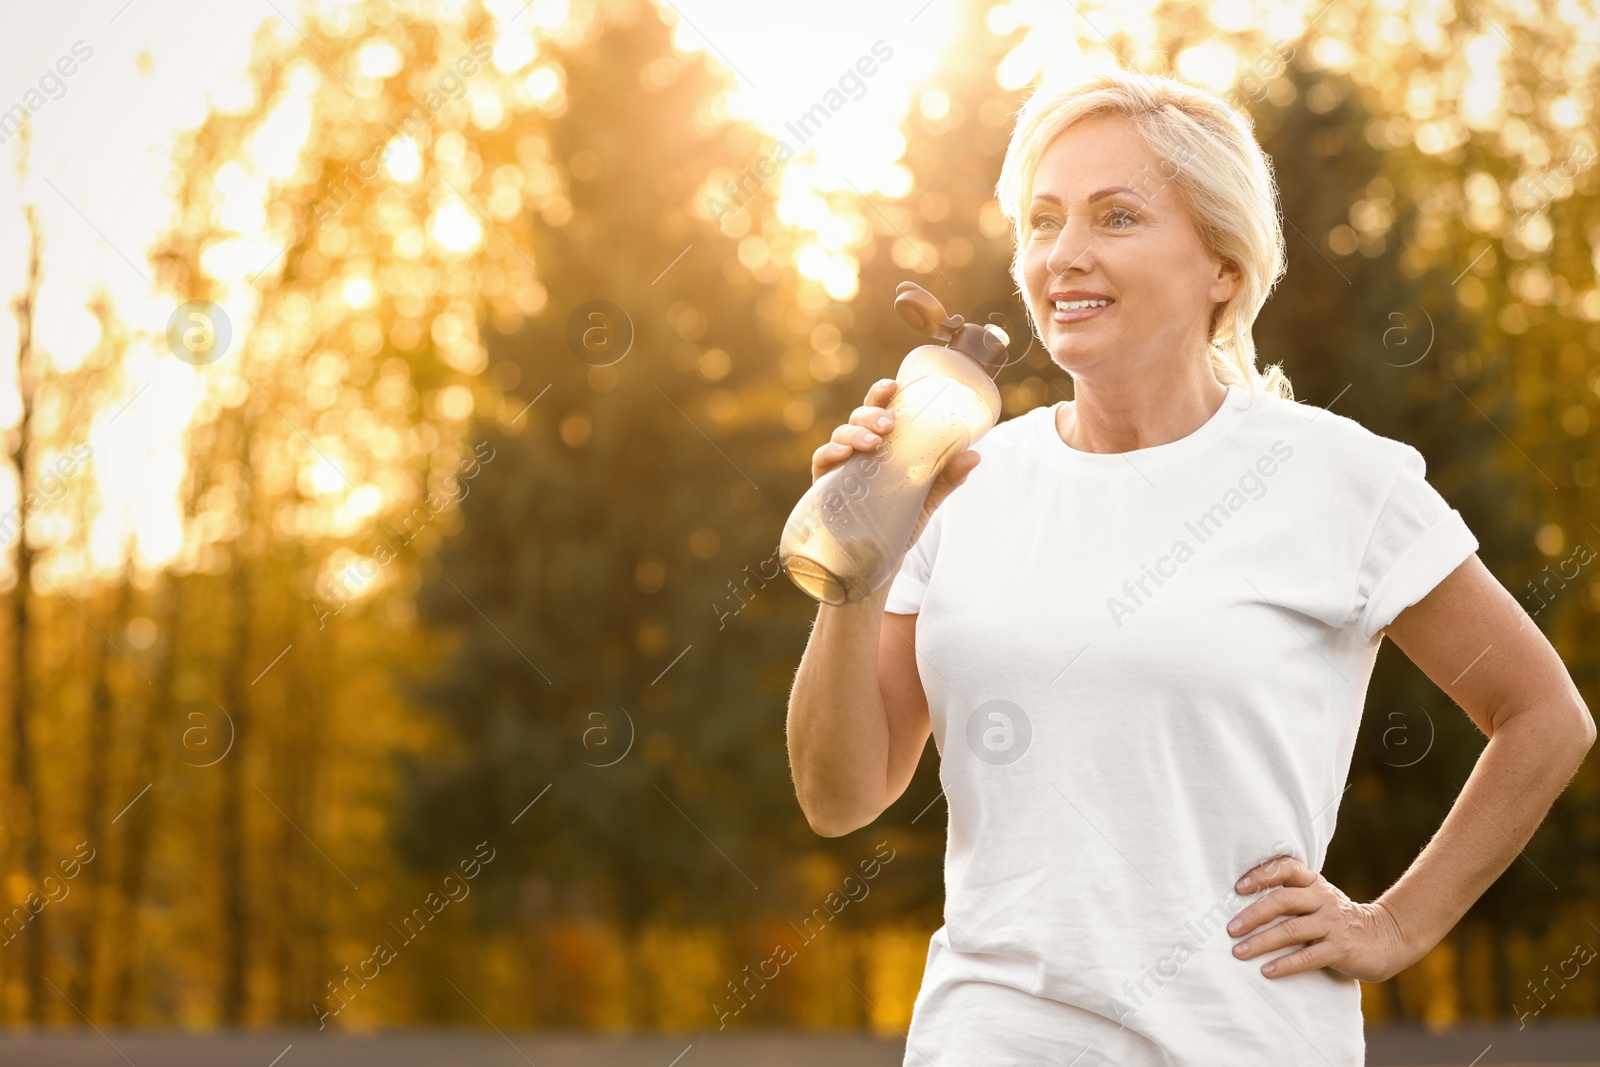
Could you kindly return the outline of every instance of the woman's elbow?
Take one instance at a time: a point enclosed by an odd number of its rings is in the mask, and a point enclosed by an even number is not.
[[[1568,762],[1573,772],[1582,764],[1596,740],[1597,731],[1593,717],[1586,705],[1580,698],[1575,705],[1570,706],[1564,716],[1551,718],[1549,722],[1550,730],[1547,754],[1552,760]]]
[[[1597,728],[1592,714],[1585,703],[1580,699],[1576,707],[1577,729],[1580,751],[1580,760],[1595,743],[1597,736]]]
[[[810,828],[821,837],[832,838],[842,837],[870,824],[876,816],[840,810],[837,805],[828,806],[802,801],[800,805]]]

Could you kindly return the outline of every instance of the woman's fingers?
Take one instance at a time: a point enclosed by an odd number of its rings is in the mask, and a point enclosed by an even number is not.
[[[1307,915],[1294,916],[1233,947],[1235,956],[1242,960],[1287,947],[1307,944],[1325,937],[1330,931],[1330,925],[1324,916],[1320,912]]]
[[[1292,945],[1302,945],[1326,936],[1329,931],[1327,918],[1323,911],[1331,896],[1317,885],[1319,877],[1295,857],[1282,855],[1273,858],[1247,872],[1235,886],[1241,895],[1276,886],[1280,887],[1244,908],[1228,923],[1227,931],[1234,936],[1252,935],[1234,946],[1233,955],[1245,960]],[[1275,961],[1263,968],[1263,973],[1276,974],[1282,967]],[[1279,916],[1289,916],[1281,922],[1263,929],[1257,929]]]
[[[813,452],[813,481],[848,458],[856,451],[874,451],[881,446],[883,439],[880,435],[863,427],[849,424],[843,424],[835,428],[830,441]]]
[[[1338,962],[1338,952],[1327,940],[1319,940],[1296,951],[1277,958],[1262,965],[1262,974],[1271,977],[1278,977],[1308,971],[1317,970]]]
[[[1243,936],[1282,915],[1303,914],[1314,911],[1323,904],[1324,897],[1313,888],[1282,888],[1273,891],[1240,911],[1228,924],[1227,929],[1232,936]]]
[[[950,458],[941,473],[940,481],[952,489],[961,485],[980,462],[981,454],[975,450],[968,448]]]
[[[847,458],[855,450],[848,444],[836,443],[831,441],[819,447],[813,453],[812,469],[814,482],[829,470]]]
[[[834,429],[831,439],[831,443],[848,445],[858,449],[869,450],[878,446],[882,439],[880,435],[863,426],[848,424],[841,424]]]
[[[1250,935],[1232,948],[1236,959],[1253,959],[1281,949],[1299,946],[1296,950],[1261,963],[1260,972],[1270,979],[1329,968],[1362,981],[1381,982],[1418,960],[1424,952],[1407,941],[1392,913],[1382,903],[1358,903],[1293,856],[1278,856],[1250,870],[1235,887],[1241,893],[1280,885],[1239,912],[1226,928],[1231,935]],[[1283,920],[1268,927],[1261,925],[1281,915]]]
[[[893,413],[881,406],[864,405],[855,409],[848,420],[850,424],[883,433],[887,433],[893,428],[894,420]]]
[[[1316,873],[1311,871],[1295,856],[1282,855],[1273,858],[1246,872],[1236,885],[1236,891],[1245,894],[1274,885],[1310,886],[1316,880]]]
[[[854,409],[848,421],[834,429],[829,442],[814,451],[812,464],[813,481],[846,459],[855,451],[873,451],[881,445],[883,439],[894,427],[894,415],[885,407],[899,387],[893,378],[879,380],[868,389],[864,404]]]

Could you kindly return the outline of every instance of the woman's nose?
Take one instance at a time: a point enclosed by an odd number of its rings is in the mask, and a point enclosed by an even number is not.
[[[1077,224],[1070,217],[1059,232],[1046,261],[1047,268],[1054,274],[1059,275],[1070,269],[1088,270],[1094,265],[1091,230],[1087,225]]]

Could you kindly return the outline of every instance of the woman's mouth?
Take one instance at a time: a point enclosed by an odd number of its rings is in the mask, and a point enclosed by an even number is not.
[[[1058,323],[1071,323],[1085,320],[1096,316],[1114,306],[1115,301],[1107,299],[1095,300],[1057,301],[1051,303],[1051,321]]]

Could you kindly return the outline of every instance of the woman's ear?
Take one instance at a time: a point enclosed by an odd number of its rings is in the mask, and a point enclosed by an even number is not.
[[[1213,302],[1220,304],[1232,299],[1242,285],[1242,272],[1238,264],[1233,259],[1223,258],[1218,263],[1216,275],[1209,294]]]

